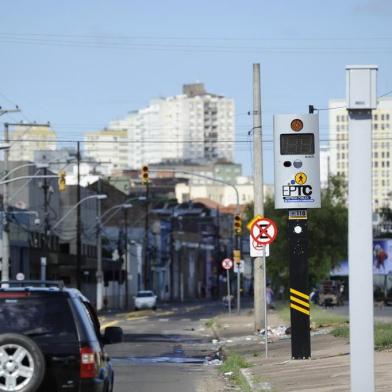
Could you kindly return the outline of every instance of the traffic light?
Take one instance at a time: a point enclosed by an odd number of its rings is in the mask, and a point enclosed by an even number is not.
[[[59,174],[58,185],[59,191],[61,192],[65,191],[66,187],[66,178],[65,180],[66,175],[65,171],[61,171]]]
[[[149,170],[147,165],[143,165],[145,166],[142,166],[141,175],[141,180],[143,185],[147,185],[149,181]]]
[[[234,230],[235,234],[241,234],[242,230],[242,221],[240,215],[238,215],[238,214],[234,216]]]

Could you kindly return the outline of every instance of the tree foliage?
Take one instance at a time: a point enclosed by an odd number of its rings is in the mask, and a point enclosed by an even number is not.
[[[327,189],[322,192],[321,209],[308,209],[309,258],[309,276],[311,285],[328,276],[330,270],[347,257],[348,219],[348,213],[346,205],[346,187],[344,179],[339,176],[332,176],[329,180],[329,185]],[[281,285],[288,286],[289,272],[289,252],[287,236],[288,218],[288,214],[287,210],[279,210],[275,209],[273,199],[269,198],[265,201],[264,210],[264,215],[276,222],[278,229],[278,237],[270,247],[270,255],[267,259],[267,273],[268,279],[272,281],[274,286]],[[253,218],[253,205],[250,205],[247,211],[249,220]]]

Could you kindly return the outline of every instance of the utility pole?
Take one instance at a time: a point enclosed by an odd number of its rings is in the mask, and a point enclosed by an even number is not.
[[[77,240],[76,247],[77,247],[76,251],[77,255],[76,262],[76,281],[77,289],[80,290],[81,288],[81,211],[80,202],[81,198],[80,177],[80,159],[81,161],[80,152],[80,143],[78,140],[77,145]]]
[[[147,181],[146,186],[146,203],[145,224],[145,229],[144,248],[145,246],[144,253],[144,289],[149,289],[150,287],[150,272],[149,247],[149,240],[148,236],[149,222],[149,184]]]
[[[49,205],[48,198],[48,190],[49,186],[48,185],[47,178],[44,178],[42,187],[44,191],[44,239],[43,254],[45,255],[40,258],[41,267],[40,271],[40,280],[42,281],[46,280],[46,270],[48,263],[47,257],[49,256],[49,222],[48,203]],[[47,170],[48,169],[44,168],[44,175],[47,176]]]
[[[3,230],[3,269],[5,264],[5,269],[2,276],[6,276],[8,281],[9,275],[10,242],[9,238],[8,225],[8,220],[7,216],[9,205],[9,194],[8,183],[4,183],[3,187],[3,209],[4,213]],[[4,140],[5,144],[9,144],[9,127],[12,126],[39,127],[49,127],[51,123],[38,123],[35,122],[31,123],[4,123]],[[44,184],[43,188],[45,193],[44,198],[44,209],[45,213],[44,226],[45,233],[44,234],[44,250],[48,248],[47,245],[48,220],[47,205],[47,172],[45,167],[44,176]],[[4,172],[6,178],[9,171],[9,148],[4,148]],[[0,115],[11,112],[20,112],[20,110],[17,106],[16,109],[8,110],[4,110],[0,108]],[[46,269],[46,258],[43,262],[41,257],[41,272],[43,267]]]
[[[6,182],[3,187],[3,231],[2,235],[3,245],[2,270],[1,268],[2,276],[2,281],[9,281],[9,268],[10,248],[8,222],[8,189],[8,185]],[[9,148],[4,148],[4,172],[7,176],[9,169]],[[9,124],[5,122],[4,127],[4,141],[5,145],[9,145]],[[21,112],[17,105],[15,109],[2,109],[0,106],[0,116],[12,112]]]
[[[102,310],[103,306],[103,278],[102,255],[102,234],[101,229],[102,231],[101,208],[101,202],[99,199],[97,202],[97,215],[98,219],[97,224],[97,264],[96,279],[97,289],[96,293],[97,297],[96,296],[96,301],[97,311]],[[101,194],[102,190],[102,184],[100,178],[98,181],[98,194]]]
[[[124,255],[125,271],[125,309],[128,310],[129,306],[129,269],[130,271],[128,264],[129,260],[128,259],[128,213],[127,208],[123,208],[124,214],[124,233],[125,251]]]
[[[9,281],[9,269],[10,247],[9,233],[8,218],[8,197],[9,199],[8,190],[8,185],[6,182],[3,187],[3,229],[2,238],[3,244],[2,267],[2,281]],[[4,170],[6,176],[9,170],[9,150],[8,148],[4,150]],[[9,124],[5,122],[4,127],[4,143],[7,144],[9,143]]]
[[[259,215],[264,218],[263,176],[262,141],[261,105],[260,76],[260,64],[253,64],[253,166],[254,188],[254,216]],[[254,262],[254,329],[259,332],[266,323],[266,304],[265,300],[266,280],[266,273],[265,252],[263,257],[255,257]]]

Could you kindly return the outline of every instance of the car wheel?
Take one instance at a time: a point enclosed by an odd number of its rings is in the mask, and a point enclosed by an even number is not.
[[[43,380],[45,372],[45,360],[42,352],[34,341],[24,335],[18,334],[11,333],[0,335],[0,391],[36,392]]]
[[[152,309],[155,311],[157,309],[156,305],[155,307],[154,305]]]

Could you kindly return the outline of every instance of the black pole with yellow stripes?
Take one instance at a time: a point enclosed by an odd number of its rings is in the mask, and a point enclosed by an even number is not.
[[[291,335],[292,359],[306,359],[311,357],[310,330],[310,313],[308,275],[308,243],[307,220],[307,210],[290,210],[288,225],[288,234],[290,254],[290,295]]]

